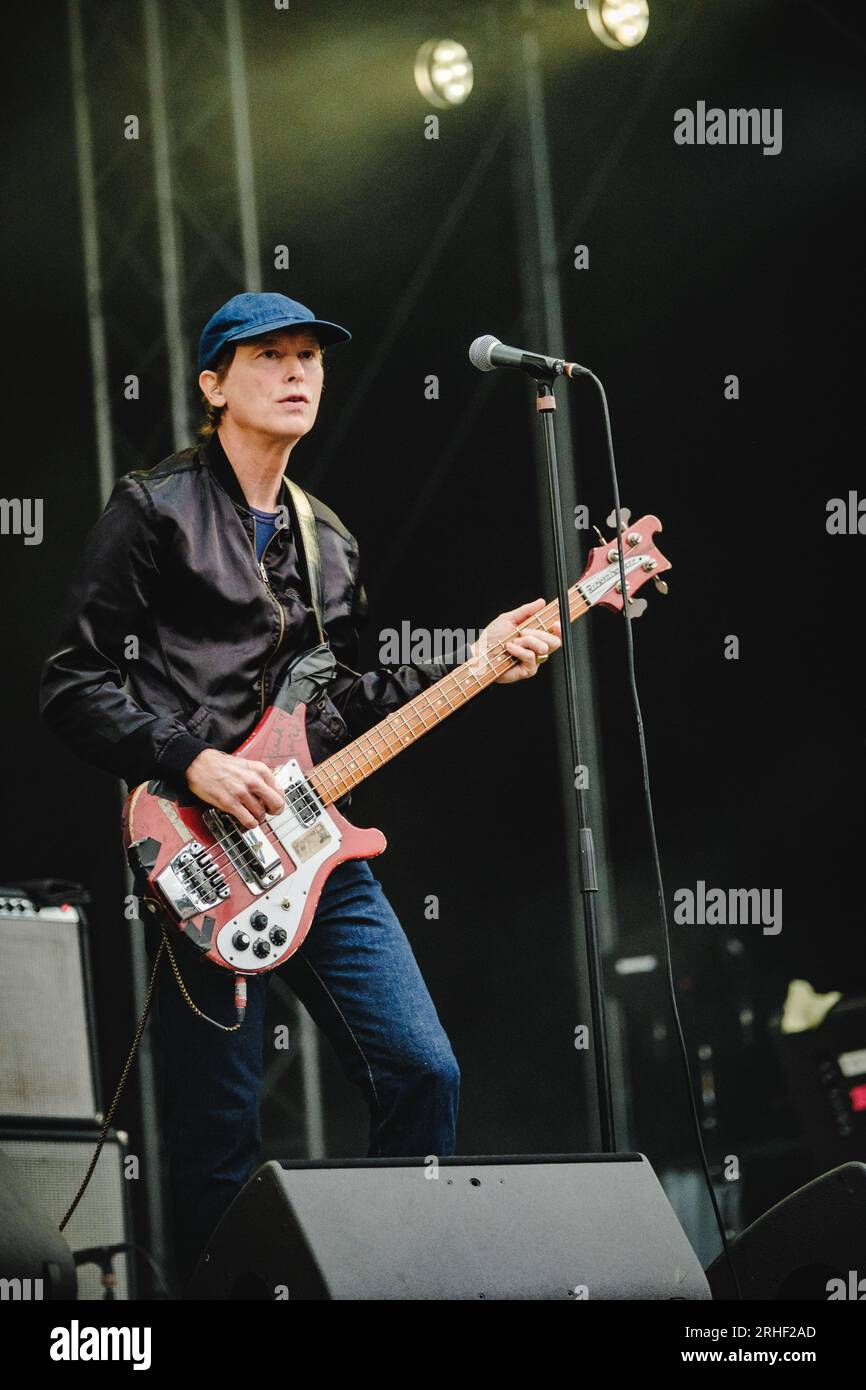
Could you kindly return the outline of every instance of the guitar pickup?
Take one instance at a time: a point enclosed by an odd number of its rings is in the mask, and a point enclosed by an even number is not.
[[[301,824],[306,827],[312,826],[322,816],[323,807],[307,782],[303,780],[298,782],[291,782],[285,789],[286,803]]]
[[[283,878],[285,874],[279,852],[260,827],[244,831],[230,815],[212,808],[202,815],[217,842],[213,847],[214,854],[218,853],[221,861],[227,857],[231,865],[240,875],[247,887],[254,893],[261,893]]]

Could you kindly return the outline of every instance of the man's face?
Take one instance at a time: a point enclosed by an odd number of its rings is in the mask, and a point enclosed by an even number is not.
[[[238,343],[233,360],[220,388],[224,402],[235,425],[289,441],[297,440],[312,428],[318,411],[323,381],[322,351],[316,335],[309,330],[286,329],[273,331],[251,341]]]

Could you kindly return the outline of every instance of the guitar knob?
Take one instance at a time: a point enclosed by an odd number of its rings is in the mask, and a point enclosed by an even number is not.
[[[243,930],[238,930],[233,934],[232,943],[235,949],[240,950],[244,950],[249,947],[250,939],[248,935]]]
[[[266,939],[259,937],[255,942],[253,946],[253,952],[257,957],[262,958],[267,957],[270,953],[270,944]]]
[[[269,934],[270,940],[276,948],[284,945],[287,939],[287,933],[282,927],[274,927]]]
[[[249,924],[254,930],[259,931],[263,930],[268,925],[268,919],[266,914],[260,910],[256,910],[251,916],[249,920]]]

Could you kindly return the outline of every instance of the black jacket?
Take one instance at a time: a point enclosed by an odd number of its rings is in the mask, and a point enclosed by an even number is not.
[[[58,645],[43,664],[40,687],[40,714],[45,725],[82,759],[124,779],[130,788],[156,776],[181,787],[189,763],[207,746],[231,753],[250,735],[293,658],[319,643],[308,580],[296,547],[297,519],[288,489],[282,482],[279,502],[287,507],[291,525],[277,529],[258,564],[253,517],[216,433],[203,444],[180,451],[149,470],[136,470],[121,477],[86,541]],[[316,764],[460,664],[461,652],[442,660],[358,673],[359,627],[366,618],[367,600],[360,578],[358,543],[331,509],[310,495],[318,532],[323,576],[325,634],[338,663],[336,677],[308,709],[306,734]]]

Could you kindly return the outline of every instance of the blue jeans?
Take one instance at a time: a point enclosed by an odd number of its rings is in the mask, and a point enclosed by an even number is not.
[[[363,1092],[371,1112],[369,1156],[453,1155],[460,1076],[457,1063],[402,927],[365,859],[341,863],[326,881],[310,932],[301,947],[278,971],[332,1043],[345,1076]],[[185,1285],[216,1223],[254,1170],[261,1141],[259,1098],[262,1068],[264,1003],[271,972],[248,978],[248,1005],[240,1030],[227,1034],[195,1015],[182,996],[166,954],[159,968],[155,1001],[163,1133],[168,1162],[170,1210],[174,1228],[178,1279]],[[187,952],[177,932],[170,938],[185,986],[199,1009],[223,1024],[234,1024],[233,975]],[[162,937],[158,928],[146,921],[146,944],[151,961]]]

